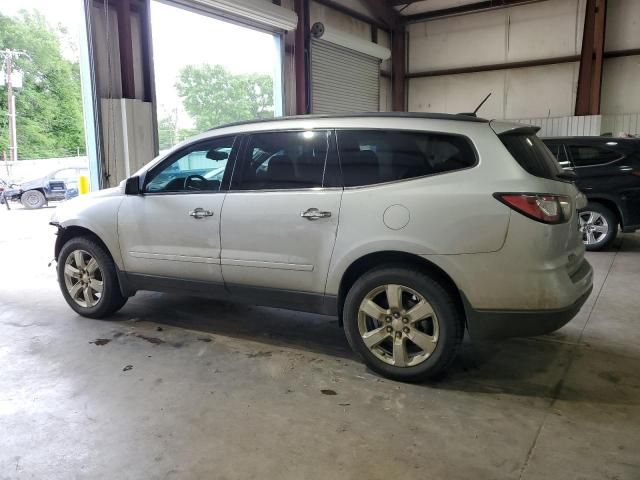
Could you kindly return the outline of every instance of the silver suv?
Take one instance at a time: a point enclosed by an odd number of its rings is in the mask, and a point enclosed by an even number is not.
[[[51,222],[59,228],[55,248],[61,292],[71,308],[85,317],[100,318],[114,313],[138,290],[178,292],[338,316],[351,346],[372,370],[397,380],[420,380],[441,372],[454,358],[466,327],[473,339],[545,334],[561,327],[576,314],[592,290],[592,267],[586,262],[576,211],[587,203],[536,135],[535,127],[489,121],[463,115],[368,114],[364,115],[289,118],[225,126],[197,136],[151,162],[119,186],[84,196],[58,207]]]

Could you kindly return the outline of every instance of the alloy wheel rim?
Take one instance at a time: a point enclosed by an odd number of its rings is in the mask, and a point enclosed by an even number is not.
[[[38,204],[39,203],[38,199],[35,194],[31,194],[27,196],[27,203],[32,206],[34,206]]]
[[[75,303],[82,307],[87,308],[95,306],[101,300],[104,284],[102,273],[97,262],[93,256],[84,250],[75,250],[68,255],[65,261],[64,268],[64,280],[67,291]]]
[[[584,211],[579,214],[580,230],[583,235],[583,242],[587,245],[594,245],[603,241],[608,233],[609,229],[608,223],[604,216],[598,212],[592,211]]]
[[[439,337],[439,322],[432,306],[423,296],[414,290],[405,286],[394,284],[386,284],[373,289],[363,298],[358,311],[358,330],[365,345],[375,357],[390,365],[402,368],[416,366],[428,359],[436,348]]]

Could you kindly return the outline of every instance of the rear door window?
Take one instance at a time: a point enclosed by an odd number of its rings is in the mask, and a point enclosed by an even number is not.
[[[256,133],[249,136],[240,158],[239,165],[234,172],[231,189],[236,190],[257,190],[306,189],[333,186],[336,174],[332,172],[332,145],[330,131],[326,130],[291,131]]]
[[[522,168],[532,175],[549,179],[555,179],[562,171],[556,158],[549,149],[535,133],[520,132],[519,131],[503,133],[498,136],[511,155],[520,165]]]
[[[573,161],[576,167],[587,167],[605,164],[617,160],[623,156],[619,153],[609,149],[601,147],[588,145],[569,145],[568,148]]]
[[[409,131],[351,130],[338,130],[337,135],[343,181],[345,187],[368,185],[408,179],[469,168],[476,164],[476,155],[470,141],[465,137],[458,135]]]

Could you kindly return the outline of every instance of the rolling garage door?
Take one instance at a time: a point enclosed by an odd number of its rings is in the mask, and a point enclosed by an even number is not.
[[[327,41],[312,38],[311,47],[311,105],[312,113],[324,114],[335,113],[362,112],[374,112],[379,111],[379,79],[380,59]]]

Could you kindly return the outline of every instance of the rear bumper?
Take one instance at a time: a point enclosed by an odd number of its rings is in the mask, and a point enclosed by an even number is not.
[[[467,325],[470,336],[474,339],[497,339],[515,337],[535,336],[550,333],[564,326],[575,316],[591,294],[593,287],[590,285],[587,291],[572,304],[564,308],[547,310],[474,310],[464,295],[462,295],[467,321]]]

